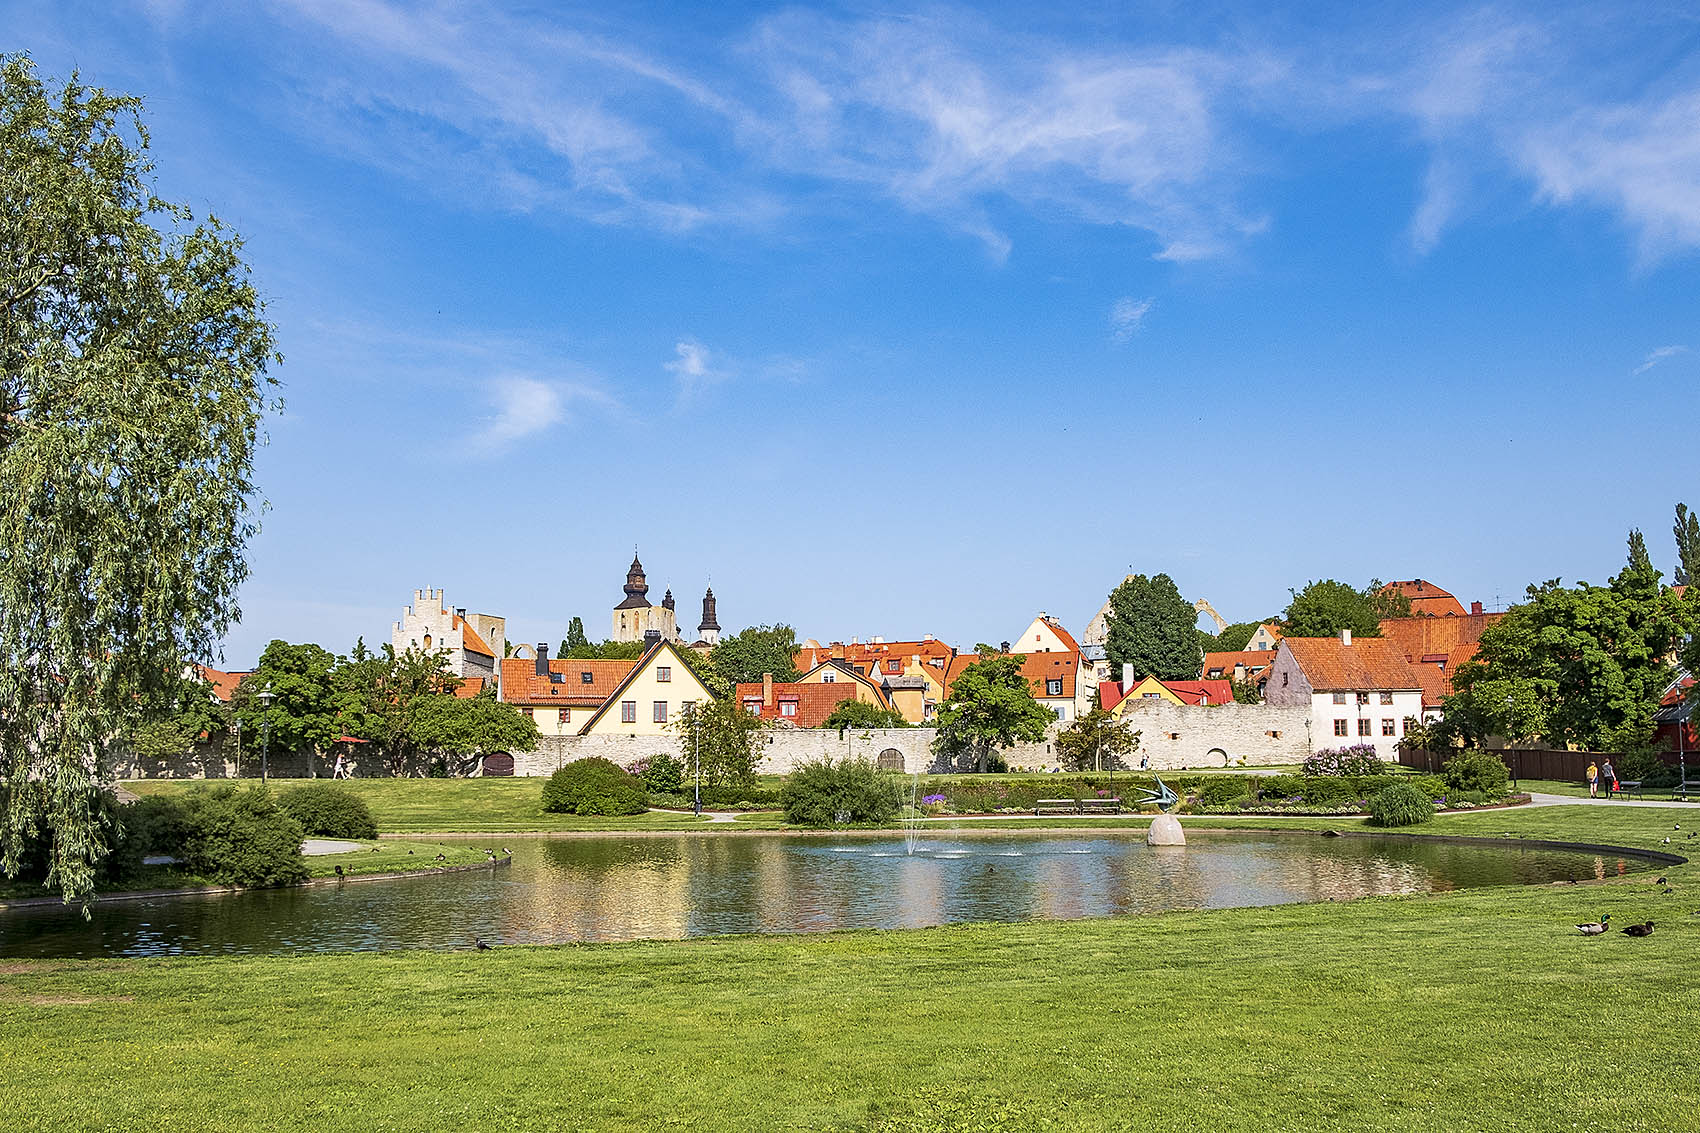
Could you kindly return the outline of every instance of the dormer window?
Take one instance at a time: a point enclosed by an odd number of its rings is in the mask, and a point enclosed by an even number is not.
[[[581,683],[587,685],[593,683],[594,679],[593,673],[590,671],[581,671]]]

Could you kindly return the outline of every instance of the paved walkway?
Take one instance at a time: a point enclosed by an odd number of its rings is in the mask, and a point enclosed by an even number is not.
[[[1531,793],[1531,806],[1574,805],[1624,807],[1657,807],[1661,808],[1678,807],[1694,807],[1700,810],[1700,800],[1687,803],[1679,801],[1652,799],[1632,799],[1619,796],[1611,799],[1602,798],[1576,797],[1543,793]]]
[[[352,852],[362,849],[362,844],[358,842],[332,839],[309,838],[302,843],[302,851],[305,856],[321,856]]]

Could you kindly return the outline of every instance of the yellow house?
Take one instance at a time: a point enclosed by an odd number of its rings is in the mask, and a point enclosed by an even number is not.
[[[840,683],[846,685],[843,699],[853,699],[883,708],[889,706],[882,690],[878,684],[845,662],[828,660],[821,662],[798,678],[797,684],[831,684]]]
[[[1124,693],[1120,692],[1119,682],[1105,682],[1099,686],[1101,702],[1112,717],[1120,718],[1127,712],[1154,700],[1177,705],[1202,706],[1227,704],[1233,701],[1232,683],[1226,680],[1161,681],[1153,676],[1147,676]]]
[[[622,682],[612,690],[605,701],[577,731],[578,735],[656,735],[673,734],[670,726],[688,705],[712,700],[713,696],[688,665],[673,642],[663,639],[655,644],[633,666]]]
[[[621,660],[549,658],[547,642],[520,648],[532,656],[511,657],[501,661],[501,699],[514,705],[532,719],[540,736],[550,737],[575,735],[605,704],[613,692],[624,682],[638,662],[628,659]]]

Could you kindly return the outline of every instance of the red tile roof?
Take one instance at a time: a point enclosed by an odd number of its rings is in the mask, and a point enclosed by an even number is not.
[[[941,641],[936,639],[912,641],[837,643],[799,648],[793,663],[798,672],[808,672],[825,660],[840,659],[853,664],[861,664],[871,672],[871,662],[895,659],[907,666],[912,657],[919,656],[924,660],[947,660],[956,653],[953,648]]]
[[[221,702],[229,702],[237,686],[244,677],[250,675],[252,671],[243,671],[223,672],[204,665],[195,665],[199,675],[212,685],[214,694]]]
[[[1219,670],[1223,679],[1230,679],[1236,664],[1244,665],[1248,675],[1254,675],[1272,662],[1275,656],[1275,650],[1248,650],[1233,652],[1205,652],[1201,673],[1206,678],[1210,678],[1211,672]]]
[[[1384,638],[1356,638],[1351,645],[1345,645],[1338,637],[1304,638],[1286,637],[1282,643],[1290,651],[1312,689],[1316,691],[1419,690],[1424,687],[1421,677],[1407,661],[1396,644]]]
[[[764,682],[740,683],[736,686],[735,698],[741,707],[753,703],[761,705],[760,715],[765,719],[805,728],[819,728],[841,702],[856,699],[854,688],[841,684],[813,684],[781,682],[773,685],[774,696],[771,704],[763,703]],[[794,715],[784,715],[783,706],[788,702],[796,705]]]
[[[1185,704],[1197,706],[1203,704],[1207,696],[1210,705],[1226,704],[1233,701],[1232,681],[1208,679],[1192,681],[1158,681]],[[1126,691],[1120,682],[1102,681],[1099,685],[1100,705],[1105,711],[1113,710],[1125,697]]]
[[[1483,631],[1504,617],[1504,613],[1483,613],[1458,616],[1418,616],[1383,620],[1380,625],[1383,638],[1394,644],[1424,679],[1424,706],[1435,707],[1453,691],[1451,681],[1459,666],[1474,658]],[[1438,679],[1422,672],[1427,668],[1439,669]]]
[[[485,682],[485,678],[479,677],[462,678],[462,683],[455,689],[454,694],[457,698],[468,699],[474,698],[482,692]]]
[[[1389,582],[1382,590],[1403,594],[1411,600],[1411,613],[1415,616],[1450,617],[1467,615],[1464,607],[1452,594],[1423,579]]]
[[[1081,666],[1080,655],[1076,653],[1049,652],[1023,655],[1022,672],[1031,685],[1035,699],[1055,699],[1059,697],[1046,693],[1046,681],[1059,679],[1063,681],[1061,697],[1071,699],[1076,696],[1076,680]],[[947,697],[956,680],[965,669],[980,660],[978,653],[963,653],[955,656],[943,678]]]
[[[456,616],[453,620],[453,625],[463,629],[463,650],[494,658],[494,654],[492,650],[470,624]]]
[[[601,707],[619,686],[638,662],[630,659],[610,660],[551,659],[548,663],[550,671],[561,675],[561,682],[552,682],[536,673],[536,662],[530,659],[510,658],[502,662],[502,696],[506,702],[525,706]],[[592,675],[588,682],[583,679],[584,672]]]
[[[1068,650],[1077,654],[1081,651],[1078,642],[1063,626],[1056,618],[1046,616],[1043,620],[1059,637]]]

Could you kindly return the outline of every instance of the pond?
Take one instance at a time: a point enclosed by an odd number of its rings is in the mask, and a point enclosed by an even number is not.
[[[481,844],[512,849],[512,865],[439,876],[101,903],[87,920],[60,905],[0,911],[0,957],[262,954],[413,948],[469,948],[477,937],[496,944],[534,944],[928,926],[957,922],[1071,919],[1172,910],[1251,906],[1605,877],[1646,867],[1634,857],[1387,836],[1331,838],[1246,832],[1190,832],[1188,847],[1147,848],[1141,832],[1086,831],[1071,834],[1010,832],[925,836],[912,856],[900,836],[711,834],[483,839]]]

